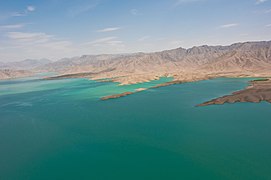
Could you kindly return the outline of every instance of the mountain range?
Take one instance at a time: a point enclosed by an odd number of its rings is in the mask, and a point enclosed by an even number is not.
[[[75,77],[85,77],[95,79],[113,78],[113,81],[119,82],[123,84],[130,84],[148,81],[164,76],[172,76],[175,80],[186,81],[192,81],[201,79],[205,79],[213,77],[228,76],[268,76],[271,72],[271,41],[265,42],[254,42],[238,43],[227,46],[199,46],[188,49],[180,48],[152,53],[141,53],[118,55],[110,55],[84,56],[75,58],[65,59],[56,62],[50,63],[38,68],[40,70],[58,72],[63,75],[67,74],[72,75]]]
[[[32,61],[25,61],[6,66],[5,68],[0,63],[1,69],[17,69],[30,70],[37,72],[56,72],[63,78],[66,74],[70,77],[82,77],[96,79],[112,78],[112,80],[124,84],[130,84],[143,82],[153,80],[163,76],[170,76],[179,81],[192,81],[216,77],[228,76],[232,77],[249,76],[255,77],[260,76],[270,76],[271,72],[271,41],[263,41],[259,42],[253,42],[237,43],[227,46],[206,46],[208,45],[193,47],[188,49],[180,48],[151,53],[120,54],[116,55],[85,55],[80,57],[68,58],[53,62],[48,60]]]

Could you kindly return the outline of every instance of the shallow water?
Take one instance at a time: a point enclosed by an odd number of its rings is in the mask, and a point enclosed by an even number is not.
[[[267,103],[254,104],[248,103],[227,104],[218,106],[195,107],[195,105],[216,97],[221,96],[246,87],[249,79],[217,79],[177,85],[144,91],[122,98],[106,101],[98,100],[102,96],[130,91],[134,91],[138,88],[145,88],[171,80],[167,78],[156,81],[137,85],[119,86],[115,83],[107,83],[91,81],[84,79],[72,79],[47,81],[34,78],[27,78],[18,80],[0,81],[0,179],[126,179],[241,179],[271,179],[271,109],[271,105]]]

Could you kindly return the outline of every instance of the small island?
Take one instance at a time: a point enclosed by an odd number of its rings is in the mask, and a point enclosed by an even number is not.
[[[107,96],[101,98],[101,100],[105,100],[114,99],[126,96],[133,94],[133,92],[123,92],[125,93],[118,94]]]

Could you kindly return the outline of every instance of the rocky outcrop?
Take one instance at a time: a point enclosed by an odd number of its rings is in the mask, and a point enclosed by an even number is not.
[[[258,103],[262,101],[266,101],[270,103],[271,103],[271,80],[267,79],[263,79],[259,80],[253,81],[250,82],[250,86],[244,90],[238,91],[233,93],[233,94],[214,99],[210,101],[197,105],[198,106],[203,106],[219,104],[231,103],[240,102],[249,102]]]

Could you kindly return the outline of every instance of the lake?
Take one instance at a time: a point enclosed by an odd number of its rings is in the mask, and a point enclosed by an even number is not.
[[[123,180],[156,179],[154,180],[205,179],[271,179],[271,105],[267,103],[241,103],[209,106],[205,107],[194,107],[199,103],[228,94],[246,87],[250,78],[222,78],[182,84],[147,90],[122,98],[105,101],[98,99],[103,96],[120,93],[127,91],[134,91],[139,88],[147,88],[171,80],[171,78],[165,78],[147,83],[119,87],[117,83],[100,82],[84,79],[44,80],[34,77],[0,82],[0,179],[34,179],[81,179],[104,180],[112,179]]]

